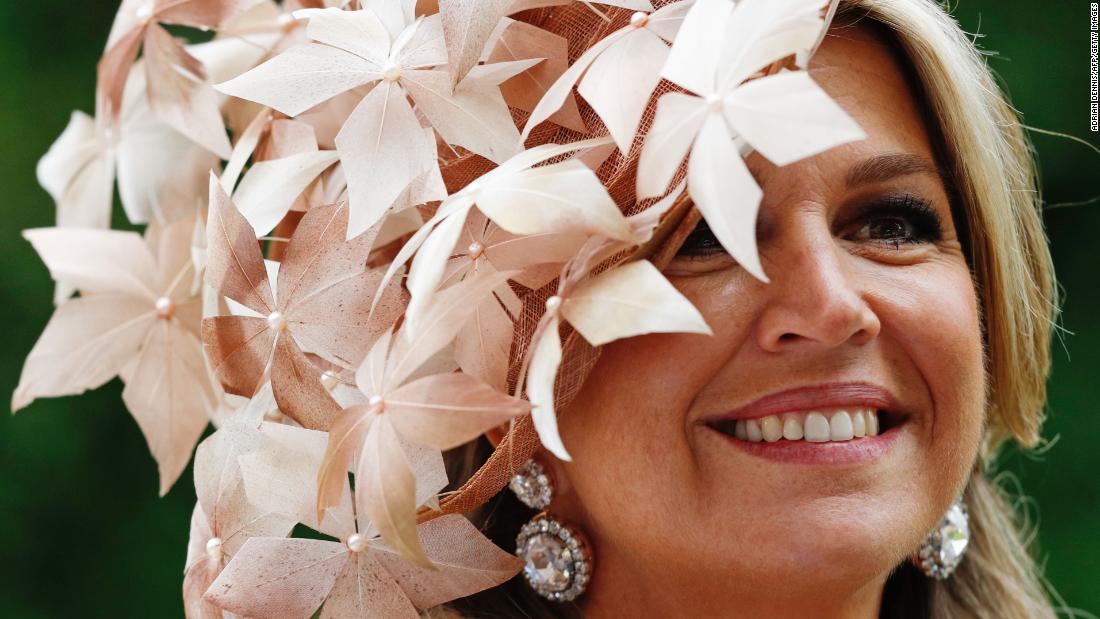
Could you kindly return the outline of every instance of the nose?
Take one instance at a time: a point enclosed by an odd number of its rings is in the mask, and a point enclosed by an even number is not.
[[[866,300],[858,277],[845,268],[845,258],[848,254],[835,243],[830,233],[823,231],[809,239],[804,234],[772,252],[775,259],[767,261],[770,283],[764,285],[765,305],[757,326],[758,345],[768,352],[779,352],[809,345],[835,346],[847,343],[864,344],[874,339],[881,329],[880,319]]]

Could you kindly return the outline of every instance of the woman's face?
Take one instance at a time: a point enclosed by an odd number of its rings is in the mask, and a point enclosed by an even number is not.
[[[761,283],[737,265],[705,230],[697,229],[665,271],[671,282],[700,310],[715,334],[652,334],[608,344],[580,394],[560,416],[561,434],[575,461],[556,464],[562,490],[550,508],[578,524],[593,541],[596,569],[587,600],[589,608],[629,608],[629,600],[680,599],[677,608],[722,593],[748,609],[754,598],[817,598],[819,611],[847,595],[875,604],[889,570],[917,547],[964,485],[979,444],[985,400],[979,308],[943,181],[936,171],[931,139],[899,66],[881,41],[864,28],[849,28],[830,35],[811,62],[810,74],[870,136],[779,169],[754,152],[746,161],[764,193],[758,217],[758,248],[769,283]],[[880,437],[821,443],[783,440],[748,443],[715,421],[759,400],[794,388],[804,391],[769,399],[772,408],[753,408],[746,415],[792,412],[801,420],[810,412],[880,408]]]

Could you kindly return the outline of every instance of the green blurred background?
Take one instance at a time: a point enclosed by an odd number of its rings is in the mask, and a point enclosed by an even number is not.
[[[39,401],[15,417],[0,414],[0,613],[5,617],[181,617],[180,587],[194,492],[189,468],[165,498],[157,498],[157,473],[142,436],[120,401],[120,384],[116,381],[83,397]],[[1050,386],[1050,420],[1043,434],[1057,443],[1041,456],[1011,452],[1003,461],[1038,505],[1040,557],[1050,580],[1070,606],[1100,614],[1100,448],[1100,414],[1092,407],[1100,401],[1100,292],[1096,246],[1100,238],[1100,202],[1071,207],[1056,204],[1090,200],[1100,194],[1100,155],[1068,139],[1033,133],[1041,165],[1047,224],[1059,278],[1065,291],[1064,336],[1055,345],[1056,362]],[[52,225],[55,211],[49,196],[35,183],[34,164],[63,129],[73,108],[92,113],[95,68],[117,4],[108,0],[89,2],[5,2],[0,3],[0,77],[3,226],[0,236],[0,324],[8,326],[0,360],[0,392],[6,399],[15,388],[23,361],[51,314],[52,282],[19,230]],[[1088,2],[1078,0],[1053,3],[993,0],[956,0],[954,11],[966,31],[980,34],[979,45],[998,54],[989,58],[1029,126],[1068,133],[1100,146],[1100,137],[1088,127]]]

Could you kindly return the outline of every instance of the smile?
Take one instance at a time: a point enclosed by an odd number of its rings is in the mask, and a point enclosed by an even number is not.
[[[876,436],[888,428],[882,426],[884,421],[892,418],[884,411],[880,418],[880,410],[870,408],[829,409],[785,413],[780,415],[772,414],[760,418],[719,420],[712,423],[714,429],[741,440],[753,442],[802,441],[819,443],[851,440]]]
[[[788,412],[747,419],[724,419],[711,421],[705,424],[736,447],[753,455],[774,461],[809,464],[853,464],[872,461],[883,456],[901,434],[899,430],[908,417],[889,411],[872,408],[840,407]]]
[[[882,456],[901,434],[899,430],[910,416],[887,388],[868,382],[834,382],[801,386],[768,394],[738,408],[704,418],[705,425],[737,447],[754,455],[777,461],[812,463],[857,463]]]

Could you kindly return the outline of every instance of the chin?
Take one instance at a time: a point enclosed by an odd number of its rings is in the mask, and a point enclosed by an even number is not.
[[[740,505],[724,510],[723,522],[707,524],[716,537],[725,541],[704,550],[715,563],[741,575],[750,574],[761,582],[806,582],[807,574],[813,574],[816,583],[847,582],[871,579],[885,574],[902,560],[923,536],[917,525],[923,512],[902,496],[889,493],[879,496],[821,496],[775,501],[775,494],[768,495],[766,503],[746,504],[742,495]]]

